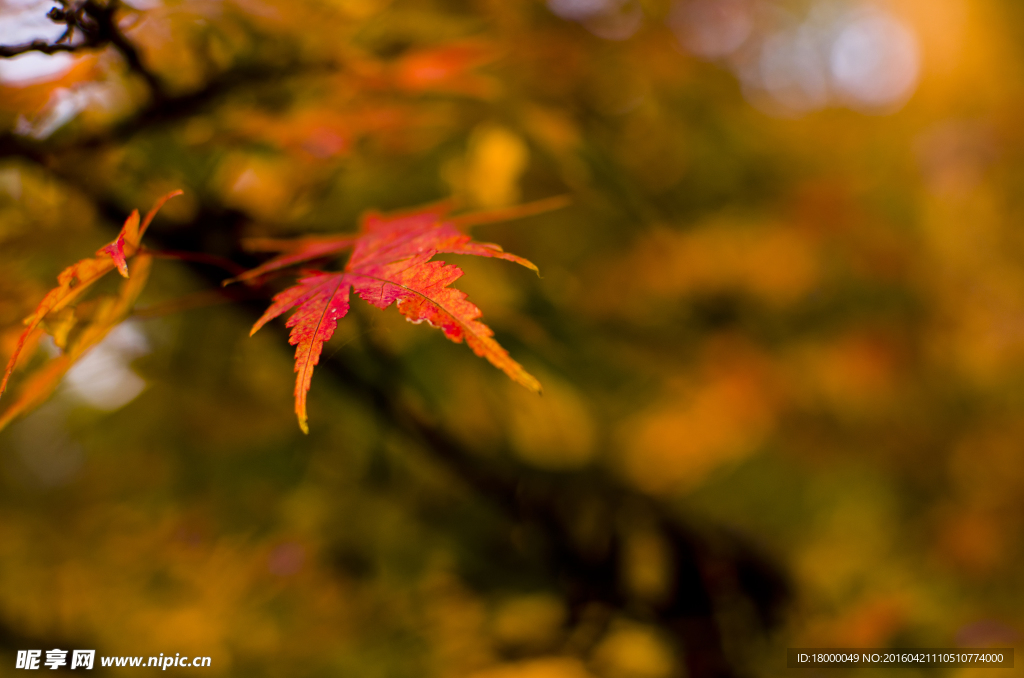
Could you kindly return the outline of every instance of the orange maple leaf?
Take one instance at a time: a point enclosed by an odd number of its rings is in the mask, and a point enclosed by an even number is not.
[[[399,89],[416,92],[439,91],[487,98],[497,91],[497,82],[477,72],[478,68],[495,60],[500,55],[492,46],[478,42],[463,42],[411,52],[404,55],[393,65],[393,83]]]
[[[102,277],[116,268],[124,277],[128,278],[127,258],[131,258],[139,252],[141,239],[158,211],[168,199],[181,194],[181,190],[170,193],[158,199],[153,207],[141,221],[137,209],[128,217],[116,239],[96,252],[96,256],[84,259],[64,269],[58,276],[58,286],[48,292],[32,314],[24,322],[26,328],[19,337],[0,384],[0,397],[5,390],[27,340],[39,326],[45,318],[66,308]],[[96,341],[102,338],[112,326],[109,326]],[[132,294],[137,294],[136,288],[130,288]],[[9,420],[9,413],[4,416],[4,422]],[[148,260],[145,266],[148,272]]]
[[[357,236],[295,240],[291,247],[278,241],[259,241],[267,249],[291,250],[238,278],[246,281],[285,266],[322,257],[352,246],[353,250],[343,272],[310,271],[295,285],[274,296],[272,304],[252,328],[251,335],[269,321],[294,308],[285,326],[291,328],[289,343],[296,346],[295,409],[301,430],[308,432],[306,401],[314,366],[318,364],[324,343],[333,335],[339,319],[347,315],[351,291],[381,310],[395,303],[399,311],[415,324],[426,320],[456,343],[465,341],[475,354],[485,358],[515,381],[538,393],[541,384],[510,356],[493,338],[493,331],[479,320],[482,312],[460,291],[449,286],[464,274],[458,267],[430,259],[440,253],[468,254],[509,260],[538,271],[530,261],[503,251],[499,245],[476,242],[444,218],[444,207],[398,216],[367,215]]]
[[[17,417],[41,404],[51,395],[70,368],[87,352],[102,341],[112,329],[125,319],[147,280],[152,258],[146,254],[139,254],[134,261],[135,275],[123,282],[117,296],[103,298],[88,324],[83,328],[74,342],[64,346],[63,352],[43,365],[26,379],[15,400],[0,416],[0,431]]]

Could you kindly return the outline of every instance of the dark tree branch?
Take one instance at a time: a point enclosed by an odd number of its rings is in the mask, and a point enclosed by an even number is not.
[[[12,46],[0,46],[0,57],[8,58],[31,52],[50,54],[74,52],[101,49],[109,45],[114,47],[125,60],[130,70],[146,82],[154,100],[161,101],[166,98],[166,92],[161,82],[142,62],[137,50],[120,29],[116,21],[116,15],[121,7],[120,0],[110,0],[104,4],[95,0],[61,0],[62,7],[52,8],[47,16],[56,23],[67,25],[65,32],[54,42],[39,40]],[[71,42],[76,31],[83,36],[80,42]]]
[[[167,98],[165,88],[161,82],[142,62],[137,50],[122,32],[117,24],[115,15],[120,8],[120,0],[111,0],[104,6],[92,0],[85,0],[83,7],[86,14],[95,21],[97,39],[106,41],[113,45],[125,60],[130,70],[142,78],[147,84],[155,102],[160,102]]]
[[[37,40],[30,42],[12,46],[0,45],[0,57],[8,58],[31,52],[39,52],[50,55],[62,52],[77,52],[90,46],[83,44],[70,44],[59,42],[50,42],[43,40]]]

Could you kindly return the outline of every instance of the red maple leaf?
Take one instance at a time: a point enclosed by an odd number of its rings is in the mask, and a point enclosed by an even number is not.
[[[466,294],[450,286],[464,273],[457,266],[430,260],[438,253],[456,253],[504,259],[538,270],[531,262],[503,251],[497,244],[475,242],[444,217],[444,207],[411,214],[390,217],[372,213],[364,218],[360,234],[352,236],[299,240],[291,246],[277,242],[261,242],[268,249],[285,250],[283,254],[238,278],[248,280],[288,265],[318,259],[351,246],[353,251],[342,272],[308,272],[297,284],[276,295],[270,307],[252,328],[251,335],[272,319],[294,308],[286,324],[291,330],[289,342],[296,347],[295,409],[301,430],[308,433],[306,401],[314,366],[318,364],[324,343],[333,335],[339,319],[347,315],[351,291],[381,310],[395,303],[399,311],[415,324],[425,320],[457,343],[465,341],[475,354],[485,358],[522,385],[539,393],[541,384],[520,365],[493,339],[493,331],[479,320],[482,311],[466,299]]]

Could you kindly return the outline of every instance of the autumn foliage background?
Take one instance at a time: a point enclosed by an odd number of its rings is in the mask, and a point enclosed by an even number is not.
[[[786,647],[1021,647],[1024,491],[1024,177],[1022,7],[1009,0],[564,0],[507,2],[499,0],[144,0],[115,14],[139,61],[110,43],[71,54],[0,59],[0,358],[6,362],[28,317],[64,268],[110,242],[129,213],[180,187],[145,235],[148,248],[194,256],[158,257],[131,316],[78,362],[51,399],[0,433],[0,672],[12,671],[15,649],[94,648],[103,655],[211,655],[210,676],[474,676],[478,678],[652,678],[783,673]],[[310,390],[308,436],[294,423],[292,354],[282,322],[249,337],[250,327],[292,277],[221,288],[219,282],[268,259],[246,241],[354,232],[366,210],[413,210],[448,199],[470,234],[535,262],[543,277],[503,261],[441,255],[467,272],[459,282],[508,352],[544,385],[540,398],[435,330],[356,302],[325,350]],[[0,44],[59,36],[43,2],[0,0]],[[12,380],[13,394],[48,356],[46,343]]]

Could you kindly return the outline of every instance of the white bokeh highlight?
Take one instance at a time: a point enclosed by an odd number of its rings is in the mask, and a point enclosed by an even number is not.
[[[920,45],[912,29],[881,5],[851,0],[815,0],[800,17],[791,12],[788,4],[773,0],[676,0],[667,20],[682,50],[699,58],[718,61],[731,70],[740,79],[745,95],[754,105],[774,115],[794,117],[831,106],[842,106],[867,114],[887,114],[899,110],[909,101],[917,87],[921,69]]]
[[[676,3],[670,13],[668,23],[684,50],[701,58],[714,59],[726,57],[740,48],[753,32],[754,27],[753,4],[748,0],[692,0]]]
[[[58,88],[54,89],[45,108],[33,117],[19,115],[14,127],[15,134],[31,137],[38,140],[46,139],[59,129],[76,118],[79,114],[88,109],[109,110],[115,109],[118,104],[118,93],[112,85],[105,83],[85,83],[72,88]]]
[[[69,394],[92,407],[106,411],[117,410],[136,398],[146,387],[145,381],[130,369],[131,361],[150,352],[149,341],[134,322],[126,321],[113,329],[101,343],[94,347],[69,370],[65,377],[65,385]]]
[[[759,63],[760,86],[786,108],[795,112],[804,112],[824,107],[829,101],[829,75],[826,64],[821,57],[818,36],[804,25],[792,31],[778,33],[767,38],[762,47]]]
[[[615,41],[625,40],[633,36],[641,27],[644,17],[643,10],[638,0],[548,0],[547,5],[551,12],[564,19],[577,22],[594,35],[603,39]]]
[[[47,13],[54,3],[36,0],[3,0],[0,4],[0,44],[9,45],[19,44],[39,39],[54,41],[63,33],[64,28],[47,18]],[[22,85],[34,82],[54,79],[61,76],[71,68],[75,58],[66,53],[47,55],[40,53],[27,53],[10,59],[0,59],[0,82],[13,85]]]
[[[562,18],[574,21],[579,21],[600,15],[615,9],[621,3],[614,0],[548,0],[548,6],[551,11]]]
[[[830,56],[830,69],[836,88],[854,108],[871,109],[884,109],[902,106],[913,92],[918,79],[920,67],[919,47],[915,36],[900,22],[876,10],[853,17],[845,24],[833,43]]]

